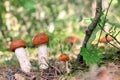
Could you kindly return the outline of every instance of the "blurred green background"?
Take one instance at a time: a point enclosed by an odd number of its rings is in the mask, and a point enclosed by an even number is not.
[[[0,0],[0,49],[1,53],[7,52],[8,54],[9,52],[9,46],[12,40],[19,39],[24,39],[27,44],[27,46],[31,54],[34,53],[33,45],[31,44],[32,40],[33,37],[37,34],[41,32],[44,32],[48,34],[50,38],[50,41],[48,45],[50,50],[52,54],[57,54],[57,52],[56,51],[58,47],[58,53],[61,49],[59,48],[59,44],[63,44],[64,45],[64,42],[67,37],[72,35],[78,37],[79,39],[83,39],[85,34],[85,30],[86,30],[88,25],[90,24],[91,20],[94,16],[96,5],[96,0]],[[107,18],[108,20],[107,25],[110,26],[114,26],[119,29],[120,25],[120,7],[120,0],[113,0],[112,4],[109,11]],[[103,0],[103,12],[107,10],[110,0]],[[65,46],[63,47],[63,51],[65,48],[67,52],[67,50]]]

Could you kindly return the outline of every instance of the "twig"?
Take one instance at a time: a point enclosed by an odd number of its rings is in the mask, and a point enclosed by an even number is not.
[[[108,43],[114,47],[118,49],[120,49],[120,48],[109,42],[107,38],[109,36],[106,34],[105,38]]]
[[[96,11],[95,16],[91,24],[89,25],[87,30],[86,31],[86,32],[83,44],[82,43],[82,47],[86,47],[87,46],[87,42],[88,42],[93,32],[100,20],[100,19],[102,12],[102,0],[96,0],[97,5],[96,3],[97,8],[96,6]],[[78,55],[77,58],[78,62],[82,61],[83,63],[83,59],[81,55]]]
[[[106,18],[111,5],[112,1],[113,0],[111,0],[107,9],[104,19],[104,23],[103,27],[105,24]],[[102,34],[102,30],[101,29],[100,35],[98,40],[97,45],[99,44],[100,38]]]
[[[104,30],[100,24],[98,24],[99,26],[105,33],[113,38],[114,38],[114,39],[120,46],[120,42],[115,38],[117,37],[115,37],[109,33]],[[118,50],[118,47],[117,48]],[[120,49],[120,48],[119,47],[119,49]]]
[[[61,72],[57,67],[50,64],[49,63],[48,61],[44,58],[42,59],[45,59],[45,60],[49,66],[49,67],[55,69],[60,75],[61,73]]]
[[[99,21],[101,16],[102,10],[102,0],[96,0],[97,4],[97,6],[95,16],[92,22],[88,27],[87,31],[86,29],[86,33],[82,47],[86,47],[87,46],[87,42],[88,42],[91,36]]]
[[[117,36],[120,32],[119,30],[118,32],[115,36],[116,38]]]
[[[49,66],[48,69],[44,70],[43,71],[43,72],[40,76],[41,78],[47,80],[58,79],[61,74],[61,72],[57,67],[54,62],[53,64],[48,63],[48,61],[43,57],[42,57],[46,62],[48,65]],[[59,73],[59,77],[58,75]],[[40,65],[41,65],[41,64],[40,63]]]
[[[106,18],[109,10],[112,2],[114,0],[111,0],[108,7],[104,18],[104,23],[106,20]]]

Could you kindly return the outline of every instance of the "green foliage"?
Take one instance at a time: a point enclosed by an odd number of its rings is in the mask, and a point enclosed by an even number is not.
[[[0,27],[1,31],[0,32],[0,39],[1,43],[0,44],[3,45],[0,49],[1,51],[5,51],[8,47],[8,42],[9,44],[11,40],[18,39],[24,39],[26,42],[28,47],[33,48],[33,46],[31,43],[33,37],[37,34],[41,32],[44,32],[48,34],[50,38],[49,47],[51,51],[51,53],[56,54],[60,52],[61,50],[64,51],[70,51],[69,45],[65,45],[64,42],[66,37],[70,35],[76,35],[80,38],[82,39],[84,36],[84,32],[86,28],[87,25],[91,23],[92,20],[91,15],[91,10],[88,6],[94,5],[91,3],[93,2],[88,0],[87,2],[83,0],[58,0],[60,1],[52,0],[9,0],[10,2],[10,10],[11,11],[7,12],[5,7],[4,4],[5,0],[1,0],[0,9],[1,13],[0,19],[0,23],[2,23],[2,25]],[[115,22],[115,24],[113,23],[108,23],[108,19],[104,19],[105,15],[103,11],[102,17],[100,23],[102,27],[104,27],[106,22],[107,23],[110,24],[110,25],[119,27],[119,23]],[[101,29],[97,27],[93,33],[87,45],[88,47],[91,46],[91,42],[95,39],[97,35],[95,34]],[[10,22],[9,22],[10,24],[14,24],[15,20],[16,17],[17,23],[13,25],[8,26],[11,28],[8,31],[8,27],[6,24],[7,21],[5,15],[7,14],[5,13],[9,13],[11,14],[10,18]],[[55,24],[54,25],[54,30],[52,33],[48,31],[51,23]],[[83,25],[79,24],[81,23],[82,19],[85,19]],[[19,25],[18,29],[14,29],[18,27],[15,25]],[[4,32],[5,35],[4,36],[2,32]],[[59,16],[63,16],[61,17],[59,19]],[[115,10],[118,11],[118,10],[119,9]],[[71,30],[71,32],[68,31]],[[41,16],[42,14],[42,18]],[[119,4],[118,5],[119,7]],[[39,7],[36,7],[37,6]],[[118,17],[119,19],[119,16]],[[7,47],[6,46],[7,44]],[[60,47],[61,46],[63,47]]]
[[[89,23],[91,23],[93,19],[91,18],[85,18],[85,23],[91,24]]]
[[[98,63],[96,64],[100,63],[100,62],[103,57],[102,52],[101,50],[91,46],[92,47],[86,48],[81,48],[81,53],[80,53],[83,57],[83,61],[84,59],[86,63],[89,67],[91,64]]]
[[[59,42],[63,44],[62,45],[64,44],[64,40],[67,36],[72,35],[76,35],[81,37],[85,36],[84,35],[83,31],[86,29],[80,29],[80,21],[82,21],[83,15],[81,11],[78,10],[81,8],[82,10],[84,6],[80,7],[81,5],[80,4],[84,5],[83,1],[65,1],[63,0],[58,1],[54,0],[16,0],[9,0],[10,4],[10,11],[8,12],[6,10],[5,5],[4,7],[5,0],[1,0],[1,4],[0,5],[3,5],[0,7],[1,12],[0,14],[2,14],[0,17],[0,23],[3,22],[3,25],[0,26],[0,29],[4,29],[1,31],[3,31],[5,35],[4,36],[1,32],[0,35],[2,35],[0,38],[1,44],[4,44],[8,45],[7,42],[8,44],[11,40],[18,39],[23,39],[27,42],[27,46],[30,47],[32,47],[31,41],[34,36],[35,35],[41,32],[45,32],[45,33],[49,34],[50,38],[50,45],[49,47],[53,49],[57,49],[56,48],[55,46],[59,45]],[[54,27],[54,31],[52,33],[48,31],[51,23],[53,23]],[[6,13],[8,13],[10,14],[10,20],[7,20],[6,17]],[[6,50],[7,47],[5,45],[2,47]],[[69,33],[69,28],[72,31],[70,32]],[[77,6],[76,3],[78,4],[78,2],[80,3]],[[19,27],[16,26],[20,25],[19,26]],[[8,23],[7,25],[5,24]],[[4,43],[3,41],[4,39]]]
[[[61,30],[60,28],[56,28],[53,33],[48,33],[49,35],[50,40],[49,43],[50,53],[54,54],[52,55],[56,55],[56,54],[61,52],[62,51],[64,50],[62,49],[66,50],[64,49],[65,45],[64,44],[66,36],[67,36],[65,32],[65,30]]]
[[[26,0],[24,0],[20,3],[22,7],[23,6],[27,11],[31,12],[35,12],[35,4],[34,0],[28,0],[30,1]]]
[[[2,51],[6,51],[5,50],[3,46],[0,46],[0,50]]]
[[[118,28],[120,28],[120,23],[117,23],[108,21],[109,24]]]

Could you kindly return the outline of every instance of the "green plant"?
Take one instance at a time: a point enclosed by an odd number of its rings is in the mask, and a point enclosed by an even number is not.
[[[85,60],[85,63],[89,66],[92,64],[96,64],[100,63],[102,58],[103,58],[102,51],[101,50],[96,48],[92,46],[91,47],[85,48],[81,48],[81,53],[79,53],[83,56],[83,60]]]

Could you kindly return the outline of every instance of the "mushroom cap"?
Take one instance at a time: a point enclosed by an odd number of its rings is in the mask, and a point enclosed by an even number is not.
[[[69,55],[64,53],[62,53],[59,57],[59,61],[65,61],[63,62],[69,61]]]
[[[70,43],[72,45],[76,42],[80,40],[75,36],[70,36],[66,38],[66,42]]]
[[[105,43],[111,41],[115,40],[114,39],[113,37],[109,36],[105,37],[105,36],[101,38],[100,41],[101,43]]]
[[[48,43],[49,42],[49,38],[47,34],[43,33],[41,33],[37,34],[34,38],[33,37],[32,44],[36,46],[41,44]]]
[[[15,51],[16,48],[23,47],[25,48],[26,46],[26,44],[24,40],[18,39],[20,40],[15,40],[11,42],[10,46],[10,50],[13,51]]]
[[[96,75],[96,77],[102,80],[109,80],[110,76],[109,74],[109,70],[107,70],[107,69],[103,67],[104,68],[100,69]]]

